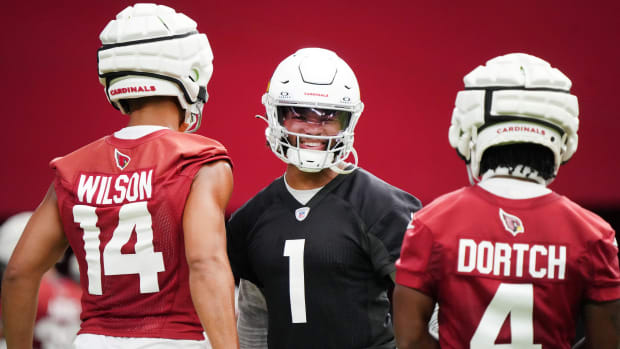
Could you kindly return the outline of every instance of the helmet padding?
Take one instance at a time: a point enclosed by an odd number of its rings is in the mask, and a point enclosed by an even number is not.
[[[208,97],[206,88],[213,71],[212,61],[213,55],[206,35],[198,33],[196,22],[182,13],[177,13],[170,7],[152,4],[137,4],[128,7],[119,13],[115,19],[109,22],[100,35],[102,46],[98,51],[98,65],[100,82],[104,85],[107,98],[121,112],[126,113],[119,100],[152,96],[176,96],[185,112],[185,121],[182,128],[187,132],[195,131],[199,127],[203,106]]]
[[[569,160],[576,151],[578,142],[577,131],[579,126],[577,97],[569,93],[571,82],[565,75],[542,59],[522,53],[514,53],[490,59],[485,66],[478,67],[464,77],[465,90],[458,92],[449,133],[450,143],[469,166],[470,173],[474,181],[480,176],[480,164],[484,151],[493,146],[516,143],[532,143],[539,144],[550,149],[554,155],[554,178],[561,164]]]

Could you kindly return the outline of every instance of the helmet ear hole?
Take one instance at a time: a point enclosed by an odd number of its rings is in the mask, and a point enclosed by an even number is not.
[[[199,70],[196,68],[192,68],[190,72],[190,75],[188,76],[191,81],[196,82],[199,80],[199,75],[200,77]]]

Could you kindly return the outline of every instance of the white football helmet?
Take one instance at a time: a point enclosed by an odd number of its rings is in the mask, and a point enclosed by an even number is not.
[[[20,238],[26,225],[33,213],[34,212],[26,211],[14,215],[8,218],[0,227],[0,263],[6,265],[8,262],[16,245]]]
[[[267,141],[275,155],[286,163],[291,163],[304,172],[318,172],[326,168],[331,168],[338,173],[349,173],[357,166],[357,156],[353,147],[354,137],[354,129],[363,110],[358,83],[354,73],[344,60],[331,51],[319,48],[303,48],[285,59],[278,65],[270,81],[268,90],[261,99],[266,109],[268,126],[265,131]],[[350,113],[348,122],[337,136],[321,136],[301,134],[288,131],[282,124],[282,116],[278,114],[278,107],[284,106],[306,108],[317,108],[312,110],[335,110]],[[323,150],[304,149],[300,147],[300,137],[316,139],[327,144],[327,149]],[[345,161],[353,153],[355,167],[345,172],[337,166]],[[294,145],[289,140],[289,135],[298,139]]]
[[[127,113],[120,100],[152,96],[176,96],[185,112],[185,120],[180,129],[186,132],[195,132],[200,126],[203,106],[208,97],[206,88],[213,71],[213,55],[207,36],[198,32],[196,22],[182,13],[178,13],[170,7],[153,4],[138,4],[128,7],[119,13],[115,20],[111,20],[100,34],[102,45],[98,52],[98,74],[109,102],[123,113]]]
[[[578,138],[577,134],[579,123],[577,97],[569,93],[572,82],[561,72],[542,59],[524,53],[513,53],[488,60],[485,66],[479,66],[464,77],[465,90],[457,93],[449,134],[450,144],[467,163],[471,182],[479,181],[480,164],[484,151],[492,146],[516,143],[535,143],[547,147],[553,152],[555,160],[554,176],[561,165],[570,159],[577,149]]]

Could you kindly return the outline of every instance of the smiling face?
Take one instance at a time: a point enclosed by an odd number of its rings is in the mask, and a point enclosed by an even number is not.
[[[329,137],[337,136],[347,126],[351,113],[337,110],[301,107],[286,106],[279,109],[282,124],[288,132],[293,133],[288,135],[288,140],[291,145],[296,147],[299,139],[299,148],[313,150],[327,150],[332,149],[335,145],[333,141],[330,142]]]

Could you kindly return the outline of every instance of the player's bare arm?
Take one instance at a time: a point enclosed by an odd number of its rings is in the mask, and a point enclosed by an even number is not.
[[[194,179],[184,212],[183,221],[186,254],[190,273],[190,290],[195,307],[213,347],[213,348],[239,348],[234,309],[234,282],[226,251],[225,218],[225,210],[232,191],[233,184],[232,171],[228,162],[224,161],[216,161],[201,168]]]
[[[397,345],[399,349],[409,349],[413,348],[430,349],[439,349],[439,343],[429,333],[428,328],[428,324],[433,312],[435,304],[434,300],[430,297],[419,291],[402,285],[396,284],[394,291],[394,329],[397,341]]]
[[[31,348],[33,341],[33,329],[37,306],[37,296],[40,282],[43,274],[51,268],[64,253],[68,245],[63,230],[54,187],[50,187],[42,202],[35,211],[26,227],[20,240],[16,246],[5,272],[2,284],[2,315],[5,337],[9,348]]]
[[[590,302],[585,304],[583,308],[583,313],[586,337],[573,347],[573,349],[591,349],[595,348],[610,349],[616,349],[620,348],[620,300],[608,302]]]

